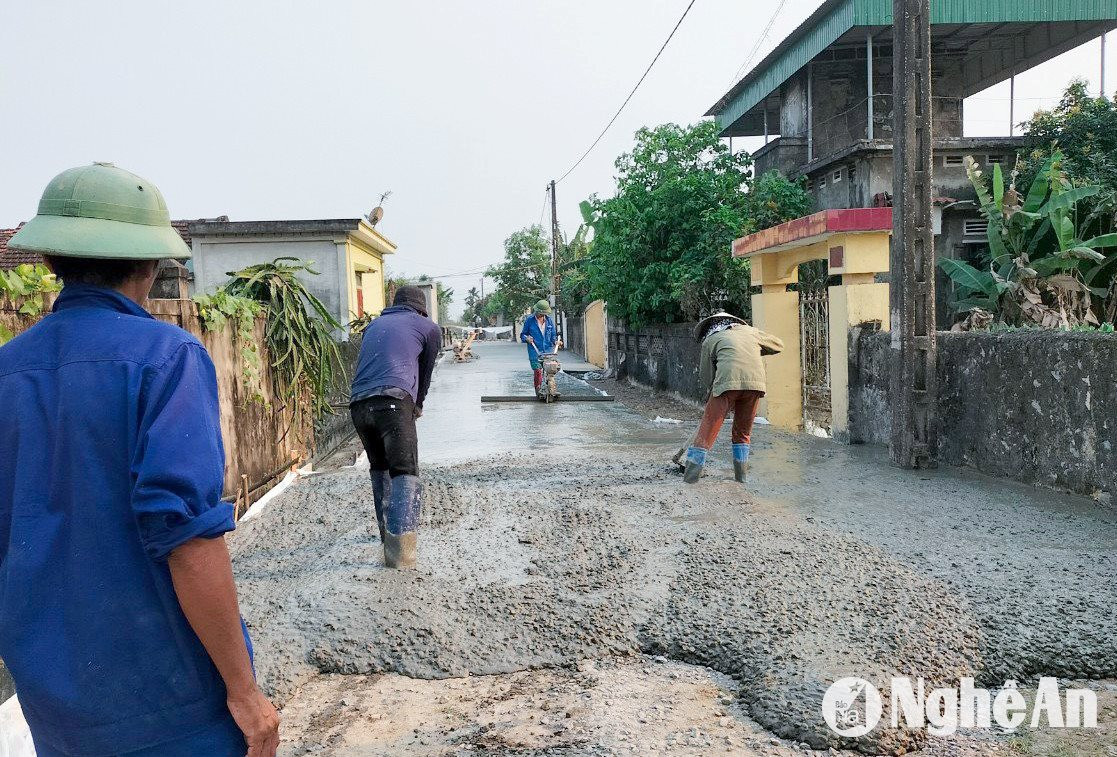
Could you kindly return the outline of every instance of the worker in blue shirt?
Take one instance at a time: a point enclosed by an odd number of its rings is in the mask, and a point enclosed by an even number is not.
[[[254,680],[248,634],[240,617],[225,533],[235,528],[231,507],[221,502],[224,463],[215,369],[203,346],[187,332],[156,320],[142,308],[161,258],[189,258],[189,250],[171,226],[164,199],[152,183],[107,163],[65,170],[47,185],[36,215],[9,241],[11,248],[40,253],[64,285],[50,315],[0,348],[0,403],[7,415],[0,429],[0,656],[9,669],[39,757],[78,755],[273,757],[278,745],[278,716]]]
[[[533,315],[526,320],[521,330],[520,341],[528,345],[528,355],[533,374],[534,387],[537,394],[541,394],[543,378],[543,368],[541,355],[555,352],[561,346],[557,336],[557,332],[551,315],[553,311],[548,301],[540,299],[533,308]]]

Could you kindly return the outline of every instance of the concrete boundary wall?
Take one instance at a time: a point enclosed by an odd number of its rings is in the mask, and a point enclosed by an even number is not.
[[[940,402],[939,461],[974,468],[984,473],[1091,495],[1117,492],[1117,335],[1039,331],[998,333],[938,333]],[[889,432],[889,388],[890,334],[864,333],[855,327],[850,335],[850,441],[887,444]]]
[[[694,323],[650,325],[637,330],[629,330],[621,319],[607,318],[608,364],[611,370],[616,370],[618,378],[628,378],[662,391],[672,392],[700,402],[706,400],[699,381],[699,366],[700,346],[693,337]]]

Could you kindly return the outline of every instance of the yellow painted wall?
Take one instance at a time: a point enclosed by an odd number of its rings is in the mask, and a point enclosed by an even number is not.
[[[829,248],[840,246],[844,248],[843,265],[829,268],[829,273],[833,275],[870,274],[887,272],[889,264],[889,246],[890,232],[877,232],[837,235],[828,241],[825,258],[829,256]]]
[[[607,338],[605,304],[603,300],[598,300],[593,302],[586,308],[583,319],[584,331],[585,357],[588,362],[602,368],[606,367],[607,346],[606,342]]]
[[[849,395],[848,376],[849,328],[866,321],[879,320],[884,330],[889,329],[889,285],[884,283],[867,283],[829,287],[829,353],[832,419],[832,432],[836,437],[849,433]]]
[[[351,320],[357,317],[357,288],[362,287],[362,296],[365,312],[377,316],[385,307],[384,295],[383,258],[379,253],[368,249],[351,238],[346,245],[348,298]]]
[[[777,355],[764,358],[767,378],[767,393],[759,411],[773,425],[781,428],[799,430],[803,423],[801,360],[800,351],[799,308],[798,292],[779,291],[780,287],[766,287],[767,291],[752,296],[753,326],[776,336],[783,341],[784,351]]]

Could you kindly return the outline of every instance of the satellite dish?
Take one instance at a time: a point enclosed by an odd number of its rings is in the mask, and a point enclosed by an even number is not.
[[[381,195],[379,203],[366,217],[370,224],[374,227],[382,220],[384,212],[382,205],[385,200],[392,194],[390,190]]]

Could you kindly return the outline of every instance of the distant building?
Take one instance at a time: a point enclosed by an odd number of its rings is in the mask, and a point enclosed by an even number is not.
[[[384,257],[397,251],[396,245],[377,231],[365,219],[327,219],[321,220],[253,221],[191,221],[187,228],[194,257],[189,264],[193,271],[195,293],[212,292],[229,278],[230,273],[252,265],[288,256],[312,263],[319,274],[304,276],[306,287],[322,301],[329,312],[343,325],[363,315],[377,315],[384,309]]]
[[[432,281],[419,281],[415,283],[422,291],[426,300],[427,304],[428,317],[439,324],[439,309],[440,305],[438,297],[438,292],[436,283]]]
[[[757,174],[776,168],[793,178],[804,178],[818,210],[892,205],[892,0],[828,0],[707,111],[719,123],[722,137],[763,136],[766,144],[753,153]],[[975,247],[986,243],[985,232],[963,164],[964,156],[973,156],[984,170],[999,162],[1009,170],[1022,140],[1011,137],[965,137],[962,130],[964,99],[1099,36],[1117,26],[1117,3],[1094,0],[971,0],[967,2],[931,2],[934,153],[933,192],[936,198],[936,254],[940,257],[971,258]],[[943,277],[938,286],[940,326],[949,324],[950,283]]]

